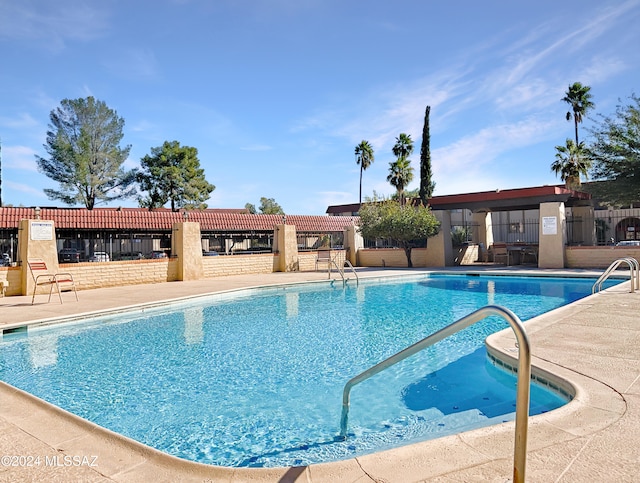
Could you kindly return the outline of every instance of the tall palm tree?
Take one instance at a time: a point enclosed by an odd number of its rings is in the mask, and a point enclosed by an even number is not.
[[[575,128],[575,144],[579,146],[578,131],[578,124],[582,122],[583,118],[589,110],[596,106],[591,100],[590,87],[588,86],[584,86],[579,82],[575,82],[574,84],[569,86],[568,90],[562,100],[571,106],[571,110],[566,113],[566,118],[569,122],[573,117]]]
[[[397,160],[390,163],[390,172],[386,180],[397,189],[398,197],[401,205],[404,205],[404,189],[413,179],[413,169],[410,165],[411,161],[407,158],[412,154],[414,148],[412,139],[407,133],[402,133],[396,138],[396,142],[392,149],[393,154],[396,156]]]
[[[409,135],[405,133],[401,133],[396,139],[396,143],[392,149],[393,154],[399,159],[402,158],[408,158],[412,153],[414,148],[412,139]]]
[[[389,175],[387,177],[388,182],[397,189],[398,195],[401,205],[404,205],[404,189],[413,179],[413,169],[410,165],[410,160],[404,157],[401,157],[395,161],[390,163]]]
[[[577,144],[571,139],[567,138],[564,146],[560,145],[555,147],[556,151],[555,160],[550,167],[554,171],[556,175],[560,174],[561,180],[565,182],[565,186],[569,189],[575,189],[579,188],[581,184],[580,177],[582,175],[586,178],[591,164],[587,157],[584,155],[585,147],[583,142]]]
[[[372,147],[368,141],[364,140],[359,144],[355,148],[356,163],[360,165],[360,182],[359,199],[359,203],[362,204],[362,180],[363,172],[373,163],[374,159],[374,152]]]

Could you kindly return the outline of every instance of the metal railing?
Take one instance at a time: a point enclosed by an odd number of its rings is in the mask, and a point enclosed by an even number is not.
[[[344,286],[348,280],[345,276],[345,271],[339,267],[334,257],[333,259],[330,259],[328,266],[328,273],[329,279],[331,276],[331,266],[333,265],[341,276]],[[355,276],[356,280],[356,285],[359,285],[359,278],[355,269],[349,260],[344,259],[344,262],[351,270]]]
[[[347,439],[347,431],[351,389],[356,385],[411,356],[463,329],[492,315],[498,315],[505,319],[514,331],[519,349],[517,376],[515,431],[513,482],[525,482],[525,474],[529,407],[530,395],[531,361],[530,344],[523,325],[519,318],[512,311],[500,306],[491,305],[482,308],[462,318],[375,365],[349,380],[344,387],[341,419],[340,426],[340,438]]]
[[[631,285],[630,293],[634,293],[636,289],[640,288],[640,266],[637,260],[631,256],[614,260],[597,280],[592,287],[592,294],[602,290],[602,285],[617,268],[623,263],[627,263],[630,271],[630,287]]]

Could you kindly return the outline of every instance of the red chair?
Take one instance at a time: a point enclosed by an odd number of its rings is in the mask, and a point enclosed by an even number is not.
[[[32,306],[34,302],[37,289],[40,286],[50,285],[50,289],[48,302],[50,302],[51,297],[55,285],[55,287],[60,299],[60,302],[63,303],[61,292],[61,285],[68,289],[69,288],[74,292],[77,302],[78,300],[76,286],[73,277],[70,273],[59,273],[53,274],[48,271],[45,261],[41,259],[34,258],[28,260],[28,265],[35,282],[32,300]]]

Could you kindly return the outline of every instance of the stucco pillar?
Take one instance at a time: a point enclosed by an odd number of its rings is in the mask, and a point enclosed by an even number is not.
[[[540,203],[539,242],[538,264],[539,268],[565,268],[565,263],[566,224],[565,215],[565,206],[563,202]]]
[[[427,240],[426,263],[426,267],[441,267],[454,265],[454,261],[451,236],[451,219],[450,212],[445,210],[434,210],[433,213],[440,222],[440,228],[439,232],[436,236],[432,237]]]
[[[476,227],[477,225],[477,240],[472,240],[479,245],[482,244],[482,248],[478,250],[478,261],[483,262],[488,253],[488,249],[493,243],[492,217],[490,212],[480,212],[476,213],[473,213],[473,222]]]
[[[352,225],[353,226],[347,226],[344,230],[344,236],[346,255],[350,263],[354,266],[358,266],[358,254],[360,250],[364,248],[364,242],[363,238],[361,234],[358,230],[356,226]]]
[[[180,223],[175,223],[172,228],[172,253],[177,256],[178,268],[177,279],[181,281],[194,280],[198,280],[203,278],[204,272],[202,256],[202,248],[200,224],[196,222],[184,222]]]
[[[297,245],[297,240],[296,227],[293,225],[282,224],[276,226],[276,248],[279,254],[279,271],[284,272],[295,271],[299,270],[299,265]]]
[[[21,273],[21,289],[20,294],[25,295],[32,294],[35,283],[28,266],[28,259],[39,258],[45,262],[50,273],[57,273],[59,268],[55,235],[55,228],[53,220],[36,220],[24,219],[20,221],[18,238],[19,256],[19,260],[22,268]],[[44,294],[44,288],[48,291],[50,287],[44,287],[41,289]]]

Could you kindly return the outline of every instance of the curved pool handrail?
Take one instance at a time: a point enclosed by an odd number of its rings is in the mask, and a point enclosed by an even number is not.
[[[609,277],[621,264],[626,262],[628,264],[630,272],[630,292],[634,293],[636,289],[640,288],[640,265],[636,259],[632,257],[623,257],[613,261],[609,266],[597,280],[592,287],[592,294],[602,290],[602,285]]]
[[[341,419],[340,426],[340,437],[346,440],[351,389],[356,385],[422,350],[491,315],[497,315],[506,320],[514,331],[519,349],[517,376],[514,461],[513,476],[513,482],[525,482],[525,476],[530,390],[531,364],[530,344],[523,324],[513,312],[501,306],[491,305],[479,309],[408,347],[375,365],[349,380],[344,387]]]

